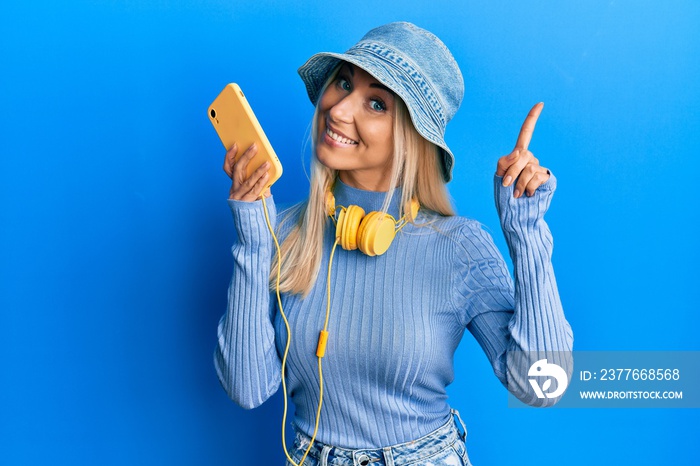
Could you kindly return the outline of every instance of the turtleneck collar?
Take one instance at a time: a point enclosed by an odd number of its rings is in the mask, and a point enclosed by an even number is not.
[[[333,190],[337,206],[340,205],[347,207],[350,205],[357,205],[363,208],[367,214],[372,211],[378,211],[382,208],[387,192],[369,191],[352,187],[344,183],[337,177]],[[395,189],[388,211],[389,214],[398,219],[400,209],[399,208],[402,194],[401,187]]]

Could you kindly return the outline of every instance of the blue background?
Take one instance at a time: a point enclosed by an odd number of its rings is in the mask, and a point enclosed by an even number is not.
[[[320,50],[343,51],[374,26],[396,20],[409,20],[438,34],[452,50],[465,75],[466,95],[461,109],[448,128],[447,140],[458,159],[450,189],[460,213],[486,223],[507,255],[492,201],[492,175],[498,157],[510,152],[527,111],[538,101],[546,102],[530,148],[557,176],[560,185],[547,218],[555,238],[554,264],[566,313],[575,331],[576,350],[700,350],[697,334],[697,230],[697,152],[700,145],[700,3],[693,1],[450,1],[386,0],[382,2],[194,1],[4,2],[0,10],[0,247],[0,463],[9,465],[82,464],[281,464],[279,394],[257,410],[244,411],[229,401],[218,383],[212,363],[216,324],[225,307],[233,229],[226,203],[229,181],[221,169],[224,151],[205,114],[208,105],[228,81],[241,84],[286,169],[274,191],[278,202],[296,202],[306,195],[305,142],[312,110],[295,69]],[[468,422],[470,455],[477,466],[503,464],[698,464],[698,409],[508,409],[506,395],[474,340],[467,335],[456,355],[457,379],[450,389],[453,404]]]

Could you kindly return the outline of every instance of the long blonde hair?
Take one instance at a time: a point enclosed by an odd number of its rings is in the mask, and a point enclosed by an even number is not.
[[[399,96],[395,99],[393,133],[394,145],[390,189],[386,194],[381,211],[387,212],[397,186],[402,186],[399,217],[406,215],[407,220],[415,224],[415,219],[411,218],[410,212],[404,212],[404,208],[415,197],[422,207],[444,216],[451,216],[455,214],[442,174],[438,147],[421,136],[414,127],[407,108]],[[280,292],[289,292],[306,296],[315,283],[320,269],[324,231],[331,224],[326,209],[325,200],[326,192],[330,190],[337,176],[337,171],[323,166],[316,157],[315,146],[318,135],[318,118],[319,108],[317,104],[312,123],[312,154],[309,198],[302,207],[300,218],[281,245],[281,269]],[[273,287],[276,280],[277,257],[269,280]],[[319,94],[323,95],[324,90],[335,78],[337,71],[332,73]]]

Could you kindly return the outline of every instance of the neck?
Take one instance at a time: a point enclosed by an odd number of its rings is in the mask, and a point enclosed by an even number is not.
[[[363,208],[367,212],[381,210],[383,204],[387,193],[385,192],[358,188],[345,183],[341,176],[335,183],[333,191],[336,201],[336,205],[341,205],[345,207],[352,205],[357,205]],[[401,188],[399,187],[394,191],[387,213],[398,219],[402,194]]]
[[[390,188],[390,180],[386,176],[376,177],[368,177],[354,171],[340,171],[338,174],[339,179],[348,186],[365,191],[387,192]]]

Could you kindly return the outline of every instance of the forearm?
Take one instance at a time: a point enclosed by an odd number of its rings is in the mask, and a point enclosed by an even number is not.
[[[551,259],[553,246],[552,235],[543,217],[548,208],[557,181],[552,177],[534,196],[515,199],[512,194],[512,187],[506,188],[500,186],[499,179],[496,179],[496,200],[502,227],[513,264],[513,273],[515,282],[514,297],[515,312],[509,324],[511,339],[511,348],[529,351],[570,350],[572,345],[572,335],[564,314],[558,291]]]
[[[274,308],[270,298],[269,284],[270,262],[272,255],[273,244],[265,219],[261,201],[251,202],[229,201],[232,211],[238,239],[232,248],[234,262],[231,282],[229,287],[227,311],[221,319],[218,328],[218,343],[215,353],[215,365],[220,382],[229,395],[236,403],[245,408],[252,408],[261,404],[277,390],[280,382],[280,361],[276,351],[274,329],[272,321]],[[270,197],[267,201],[271,223],[276,220],[274,203]]]

